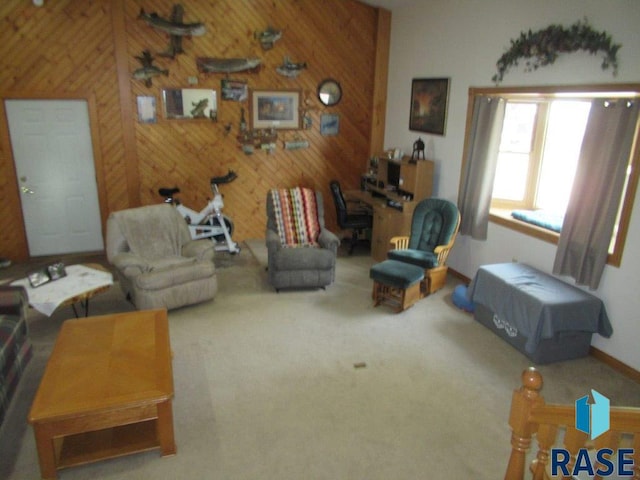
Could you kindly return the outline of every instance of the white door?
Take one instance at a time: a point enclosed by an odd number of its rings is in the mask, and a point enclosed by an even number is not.
[[[39,256],[104,250],[87,102],[83,100],[5,100],[11,142],[21,196],[21,201],[30,256]]]

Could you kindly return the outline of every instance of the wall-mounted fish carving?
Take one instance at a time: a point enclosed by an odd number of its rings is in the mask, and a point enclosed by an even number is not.
[[[257,58],[226,58],[198,57],[196,60],[196,64],[200,73],[232,73],[253,70],[257,71],[261,64],[261,60]]]
[[[169,71],[166,69],[161,69],[153,65],[153,58],[151,54],[148,50],[142,51],[142,56],[136,56],[135,58],[139,60],[143,67],[137,69],[133,72],[132,77],[137,80],[143,80],[147,87],[152,87],[152,78],[159,75],[168,75]]]
[[[273,27],[269,26],[265,31],[261,32],[254,32],[254,37],[260,41],[262,47],[264,51],[272,49],[276,41],[282,37],[282,31],[274,29]]]
[[[199,22],[191,23],[182,23],[181,17],[179,21],[175,21],[162,18],[155,13],[146,14],[143,8],[141,10],[138,18],[143,19],[147,24],[156,29],[167,33],[171,35],[182,36],[198,36],[206,34],[206,29],[203,23]],[[174,15],[176,12],[176,8],[182,9],[182,5],[176,5],[174,8]]]
[[[292,78],[296,77],[300,74],[302,70],[307,68],[307,63],[303,62],[295,63],[290,61],[289,57],[285,57],[282,65],[276,67],[276,71],[281,75]]]

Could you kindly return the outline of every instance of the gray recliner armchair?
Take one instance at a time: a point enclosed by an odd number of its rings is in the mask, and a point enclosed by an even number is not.
[[[303,246],[293,247],[284,245],[278,230],[278,223],[273,198],[273,190],[267,193],[266,205],[267,217],[266,242],[268,253],[268,278],[271,285],[278,291],[283,288],[324,288],[335,280],[335,268],[337,252],[340,241],[335,234],[326,229],[324,221],[324,210],[322,194],[316,190],[315,195],[316,211],[319,233],[315,240],[317,246]]]
[[[212,299],[217,291],[217,280],[214,262],[214,244],[209,240],[192,240],[186,222],[172,205],[160,204],[113,212],[107,220],[106,252],[108,261],[115,267],[121,288],[127,297],[139,310],[158,308],[171,309]]]

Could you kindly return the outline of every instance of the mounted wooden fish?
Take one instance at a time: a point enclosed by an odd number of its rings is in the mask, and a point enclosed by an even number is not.
[[[291,78],[296,78],[300,74],[302,70],[307,68],[307,63],[305,62],[295,63],[290,61],[289,57],[285,57],[282,65],[276,67],[276,71],[281,75]]]
[[[133,72],[132,77],[137,80],[143,80],[147,87],[152,87],[152,78],[159,75],[163,75],[167,76],[170,72],[166,69],[161,69],[153,65],[153,58],[151,54],[148,50],[142,51],[142,56],[136,56],[135,58],[139,60],[143,67],[137,69]]]
[[[247,71],[258,71],[261,64],[261,60],[257,58],[228,58],[196,57],[196,64],[200,73],[233,73]]]
[[[282,31],[276,30],[270,26],[263,32],[254,32],[254,37],[260,41],[263,50],[268,50],[272,49],[276,41],[282,37]]]
[[[172,35],[181,36],[200,36],[206,34],[206,29],[203,23],[199,22],[191,23],[182,23],[181,18],[182,14],[181,12],[179,21],[168,20],[161,17],[155,13],[147,14],[142,8],[138,18],[143,19],[147,24],[156,29]],[[183,12],[183,9],[181,5],[174,5],[174,15],[180,11]]]

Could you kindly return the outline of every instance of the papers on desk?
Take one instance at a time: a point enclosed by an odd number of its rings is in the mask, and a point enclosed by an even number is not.
[[[61,305],[67,300],[113,284],[113,279],[111,273],[91,268],[84,265],[71,265],[66,268],[67,276],[45,284],[36,288],[32,288],[27,278],[14,281],[10,285],[17,285],[25,287],[28,295],[30,305],[37,310],[45,315],[49,316]]]

